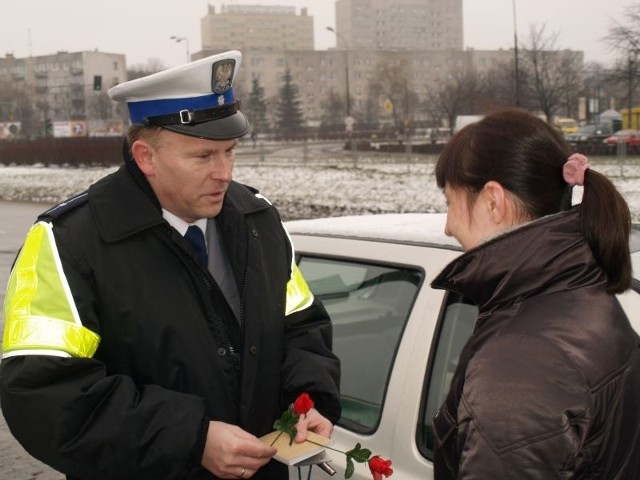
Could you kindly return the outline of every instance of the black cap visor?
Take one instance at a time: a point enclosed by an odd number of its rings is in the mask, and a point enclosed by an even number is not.
[[[225,140],[239,138],[249,133],[250,125],[247,119],[242,112],[238,111],[231,115],[209,121],[192,124],[179,124],[162,125],[162,128],[178,133],[196,137],[217,140]]]

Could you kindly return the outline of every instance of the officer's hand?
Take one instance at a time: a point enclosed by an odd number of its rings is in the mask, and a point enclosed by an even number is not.
[[[202,466],[217,477],[226,479],[249,478],[255,474],[258,469],[266,464],[277,451],[276,447],[271,447],[261,442],[253,435],[234,425],[214,421],[209,423],[209,427],[202,459]]]
[[[330,439],[334,427],[330,421],[319,413],[316,409],[312,408],[305,414],[300,416],[300,418],[296,425],[297,433],[295,438],[295,442],[299,443],[304,441],[306,439],[308,430],[312,431],[317,434]]]

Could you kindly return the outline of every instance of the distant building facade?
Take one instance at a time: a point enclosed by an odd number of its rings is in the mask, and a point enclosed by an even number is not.
[[[313,49],[313,17],[304,9],[296,16],[294,7],[242,5],[223,5],[219,14],[212,5],[207,15],[201,19],[202,50],[191,57],[196,59],[231,49],[240,49],[243,54],[243,64],[235,85],[239,95],[246,100],[251,89],[252,81],[255,77],[264,89],[266,100],[274,106],[286,69],[290,70],[299,92],[304,115],[308,126],[318,125],[331,95],[344,100],[345,112],[362,114],[372,102],[384,102],[386,97],[381,92],[378,99],[370,90],[370,84],[385,66],[407,77],[407,84],[423,100],[432,88],[442,82],[453,68],[470,68],[480,53],[463,51],[462,0],[336,0],[336,30],[337,50],[317,51]],[[502,60],[512,54],[500,51],[493,56]],[[481,63],[487,62],[486,54]]]
[[[127,79],[125,55],[90,51],[81,52],[61,52],[51,55],[23,58],[14,58],[11,54],[0,59],[0,83],[3,87],[5,96],[0,92],[0,122],[13,121],[20,124],[23,136],[33,137],[53,134],[53,129],[56,121],[61,133],[63,125],[70,129],[68,134],[89,135],[87,121],[101,121],[102,128],[112,128],[110,122],[117,122],[123,118],[121,108],[108,98],[107,90]]]
[[[244,49],[241,69],[234,85],[238,97],[246,103],[252,87],[252,81],[255,77],[263,88],[269,111],[274,112],[280,89],[283,84],[285,72],[288,68],[297,87],[307,126],[318,126],[333,93],[343,102],[344,110],[341,114],[347,116],[347,95],[352,115],[365,116],[368,108],[382,110],[385,102],[403,103],[409,91],[415,94],[419,102],[423,102],[456,71],[472,71],[482,73],[498,65],[510,64],[514,55],[512,50],[420,51],[415,50],[391,51],[356,49],[358,50],[330,50],[326,51],[288,50],[273,51],[258,49]],[[374,89],[385,73],[392,72],[404,79],[403,85],[407,91],[388,92]],[[412,121],[427,120],[428,112],[422,110],[412,101]],[[195,54],[194,58],[202,58],[218,51],[203,51]],[[389,121],[393,118],[393,112],[388,112]],[[395,112],[403,108],[398,105]]]
[[[201,37],[203,50],[225,51],[231,49],[237,49],[258,48],[266,50],[314,50],[314,32],[313,17],[309,16],[306,8],[302,8],[298,16],[294,7],[279,6],[245,5],[223,5],[220,12],[216,13],[214,6],[209,5],[207,15],[201,19]]]
[[[382,50],[424,50],[435,51],[463,49],[463,21],[462,0],[335,0],[337,42],[338,48]]]

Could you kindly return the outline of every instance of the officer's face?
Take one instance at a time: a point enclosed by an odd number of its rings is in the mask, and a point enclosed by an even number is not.
[[[218,141],[193,137],[163,130],[160,136],[160,140],[155,147],[141,139],[133,143],[132,152],[137,164],[146,176],[162,207],[190,223],[201,218],[211,218],[219,215],[228,186],[232,179],[232,171],[235,160],[235,148],[238,142],[236,139]]]

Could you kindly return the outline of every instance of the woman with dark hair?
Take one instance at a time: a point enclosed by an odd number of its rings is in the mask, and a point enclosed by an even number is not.
[[[590,168],[587,157],[573,152],[553,126],[528,113],[516,109],[494,113],[458,132],[445,147],[436,165],[436,179],[448,202],[446,232],[460,242],[466,252],[444,269],[431,285],[464,295],[480,308],[473,334],[463,350],[446,400],[433,421],[436,438],[434,465],[436,479],[640,479],[640,341],[614,295],[631,287],[632,269],[628,244],[631,225],[629,207],[609,179]],[[571,207],[573,186],[583,186],[582,204]]]

